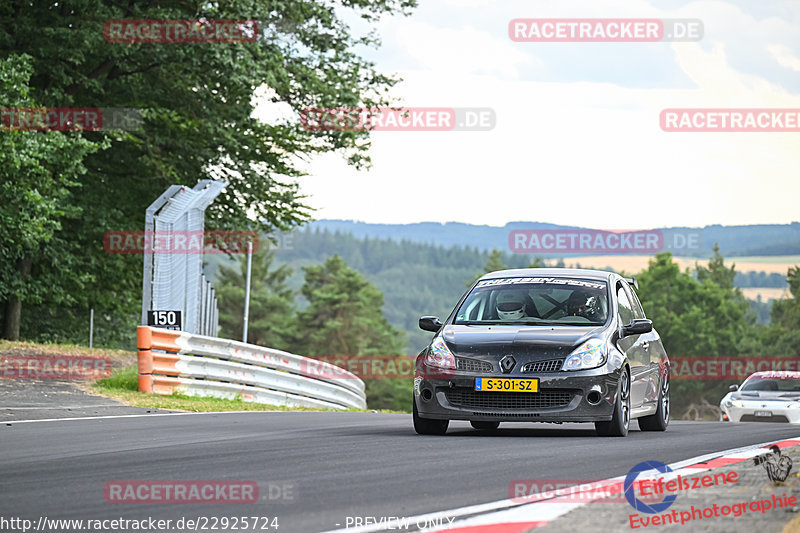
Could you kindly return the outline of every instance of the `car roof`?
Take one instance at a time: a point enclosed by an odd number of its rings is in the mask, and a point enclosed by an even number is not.
[[[598,279],[607,280],[614,276],[614,273],[605,271],[588,269],[560,268],[527,268],[523,269],[512,269],[496,271],[483,275],[480,280],[513,277],[527,277],[531,276],[552,277],[570,277],[588,279]]]
[[[771,371],[761,371],[753,373],[746,379],[753,377],[785,377],[800,378],[800,372],[796,371],[775,370]]]

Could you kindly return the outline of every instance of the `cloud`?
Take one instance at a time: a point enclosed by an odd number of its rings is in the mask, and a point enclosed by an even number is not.
[[[800,162],[800,134],[768,133],[664,133],[659,126],[659,112],[666,107],[800,107],[797,24],[800,10],[785,3],[757,4],[711,1],[673,3],[613,1],[600,6],[594,1],[559,2],[543,1],[533,10],[529,2],[466,4],[457,0],[424,3],[410,19],[389,19],[380,26],[387,47],[374,57],[381,68],[399,72],[405,80],[392,91],[407,106],[493,107],[497,117],[496,129],[486,132],[373,132],[373,171],[356,172],[335,155],[324,155],[310,162],[311,175],[300,182],[321,218],[344,218],[376,222],[455,221],[501,225],[510,220],[536,220],[601,228],[623,228],[689,225],[788,222],[796,219],[800,182],[795,175]],[[553,17],[623,16],[703,19],[706,38],[699,43],[577,44],[536,46],[511,42],[505,32],[509,19],[528,16]]]
[[[524,53],[504,36],[493,35],[485,30],[479,30],[471,26],[456,29],[436,27],[427,23],[407,20],[400,23],[396,29],[396,39],[404,43],[404,47],[410,59],[415,60],[420,69],[443,73],[476,74],[488,74],[507,79],[517,79],[520,73],[518,67],[542,64],[535,56]]]
[[[788,46],[777,44],[767,45],[767,50],[771,53],[780,66],[800,73],[800,58],[798,58]]]

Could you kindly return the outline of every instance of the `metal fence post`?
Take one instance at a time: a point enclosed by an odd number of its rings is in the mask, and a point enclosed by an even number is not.
[[[244,310],[243,324],[243,335],[242,342],[247,342],[248,325],[249,315],[249,307],[251,283],[252,250],[252,242],[248,242],[247,266],[246,275],[246,286]]]

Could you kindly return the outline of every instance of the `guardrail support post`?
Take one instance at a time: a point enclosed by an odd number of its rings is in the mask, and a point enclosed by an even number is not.
[[[149,326],[137,326],[137,333],[138,363],[138,389],[142,392],[153,393],[153,381],[152,374],[153,370],[152,339],[152,332]]]

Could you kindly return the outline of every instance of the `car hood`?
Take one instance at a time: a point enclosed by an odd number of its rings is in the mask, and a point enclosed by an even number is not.
[[[442,335],[448,346],[455,355],[498,359],[509,354],[520,356],[527,360],[538,360],[565,357],[587,340],[602,334],[604,327],[592,326],[553,326],[473,325],[449,325],[444,328]]]

